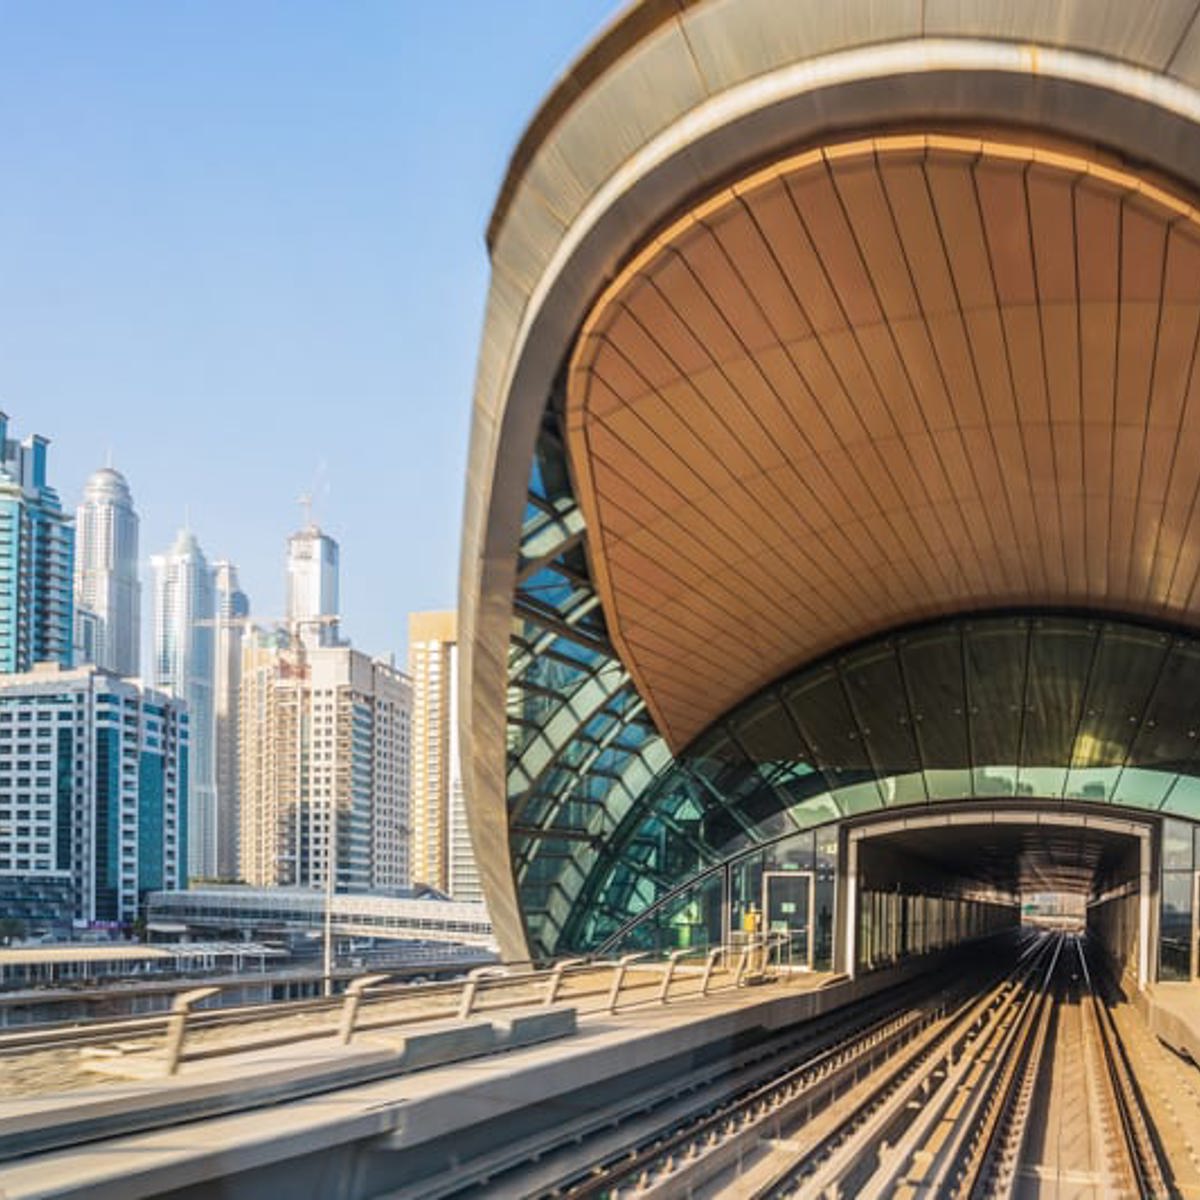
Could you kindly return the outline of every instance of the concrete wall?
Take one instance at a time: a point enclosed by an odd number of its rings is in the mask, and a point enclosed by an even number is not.
[[[1132,884],[1127,890],[1088,905],[1086,917],[1089,938],[1097,945],[1114,977],[1129,995],[1138,988],[1137,976],[1139,952],[1139,917],[1140,893]]]

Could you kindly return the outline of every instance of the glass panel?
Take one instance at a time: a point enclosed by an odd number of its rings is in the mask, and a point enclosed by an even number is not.
[[[1104,626],[1091,668],[1084,706],[1074,746],[1066,793],[1069,797],[1100,800],[1112,798],[1120,775],[1116,768],[1125,762],[1163,663],[1170,640],[1164,635],[1125,626]]]
[[[1194,864],[1193,851],[1195,832],[1190,824],[1173,820],[1165,820],[1163,824],[1162,844],[1163,870],[1191,870]]]
[[[842,800],[841,789],[868,780],[867,790],[875,792],[874,800],[864,795],[844,811],[863,811],[880,807],[882,800],[874,786],[875,775],[860,731],[849,707],[841,681],[833,668],[825,666],[785,688],[785,698],[789,709],[819,767],[824,771],[830,789]]]
[[[920,769],[921,764],[913,731],[913,722],[894,649],[889,642],[869,652],[861,652],[847,659],[841,671],[844,687],[870,762],[879,778],[889,778],[889,786],[882,790],[884,802],[888,804],[924,803],[928,799]]]
[[[816,832],[816,871],[814,909],[814,970],[828,971],[833,969],[834,947],[834,926],[837,866],[838,862],[838,831],[836,827],[829,826]]]
[[[723,944],[723,906],[724,875],[722,870],[710,874],[678,895],[670,899],[625,933],[614,949],[617,954],[641,951],[649,951],[664,955],[676,950],[692,951],[700,957],[709,947]]]
[[[967,626],[964,637],[968,704],[968,721],[973,767],[974,792],[982,797],[1015,794],[1023,707],[1028,634],[1027,621],[1013,620],[1000,623],[984,622]]]
[[[786,936],[787,942],[782,958],[784,964],[808,969],[812,967],[813,874],[808,871],[766,873],[763,906],[765,932]]]
[[[813,870],[815,863],[815,836],[811,832],[782,840],[766,848],[764,855],[765,869],[772,871],[784,871]]]
[[[1025,690],[1022,729],[1021,764],[1018,782],[1018,794],[1053,797],[1062,795],[1083,703],[1084,690],[1095,648],[1098,625],[1064,621],[1038,620],[1033,623],[1030,640],[1028,677]]]
[[[762,854],[755,854],[744,858],[732,865],[730,871],[730,935],[755,931],[761,927],[763,860]]]
[[[1195,768],[1192,761],[1196,755],[1200,730],[1200,650],[1194,642],[1176,642],[1167,655],[1129,755],[1131,765],[1174,773]]]
[[[931,799],[956,799],[972,795],[970,757],[967,737],[966,704],[961,635],[957,626],[949,630],[925,631],[898,639],[898,647],[911,704],[916,737],[925,769],[927,793]]]
[[[1160,926],[1160,944],[1159,977],[1163,980],[1188,980],[1191,976],[1192,902],[1194,881],[1193,872],[1165,871],[1162,877],[1162,908]]]
[[[1200,820],[1200,779],[1193,776],[1180,775],[1168,793],[1163,805],[1164,810],[1178,815]]]

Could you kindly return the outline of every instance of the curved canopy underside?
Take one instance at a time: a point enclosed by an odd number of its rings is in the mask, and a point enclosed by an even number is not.
[[[594,305],[572,356],[566,403],[567,447],[588,532],[591,566],[613,643],[668,743],[677,750],[736,703],[806,661],[881,631],[935,615],[1013,604],[1084,606],[1183,621],[1196,617],[1200,540],[1196,462],[1200,460],[1200,375],[1193,370],[1200,327],[1200,214],[1161,183],[1114,165],[1093,150],[996,133],[981,138],[939,134],[878,137],[809,151],[741,179],[685,214],[635,257]]]

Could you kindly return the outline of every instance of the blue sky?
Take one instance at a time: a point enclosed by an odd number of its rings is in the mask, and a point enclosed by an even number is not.
[[[323,1],[129,0],[0,0],[0,400],[16,437],[37,431],[51,437],[51,480],[73,510],[86,475],[107,457],[128,476],[142,520],[143,584],[149,584],[148,556],[168,546],[187,511],[208,558],[236,562],[256,616],[275,617],[282,607],[284,538],[300,522],[299,494],[314,492],[316,519],[341,541],[343,626],[358,646],[373,653],[403,652],[407,611],[454,605],[470,398],[487,276],[483,231],[509,155],[529,117],[557,76],[620,6],[612,0]]]

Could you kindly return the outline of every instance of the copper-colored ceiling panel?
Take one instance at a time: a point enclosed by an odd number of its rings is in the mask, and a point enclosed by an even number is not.
[[[1185,200],[1081,152],[939,135],[882,139],[803,154],[737,182],[665,231],[626,267],[595,305],[578,340],[567,383],[568,448],[610,633],[664,734],[678,747],[733,704],[777,676],[839,645],[914,619],[964,608],[1035,602],[1086,605],[1192,620],[1200,558],[1199,470],[1200,218]]]

